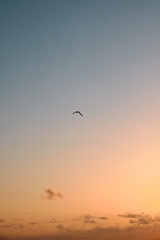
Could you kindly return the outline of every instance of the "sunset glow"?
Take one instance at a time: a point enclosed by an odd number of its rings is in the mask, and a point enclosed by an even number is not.
[[[31,240],[35,239],[42,240],[160,240],[160,99],[160,1],[156,0],[127,0],[74,0],[1,0],[0,5],[1,50],[0,93],[1,125],[0,143],[0,240]],[[73,114],[76,110],[81,112]]]

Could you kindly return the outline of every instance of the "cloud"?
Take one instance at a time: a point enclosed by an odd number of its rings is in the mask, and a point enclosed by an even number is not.
[[[1,225],[2,228],[9,228],[16,225],[12,224],[4,224],[6,225]]]
[[[103,216],[99,217],[98,218],[98,219],[103,220],[108,220],[108,218]]]
[[[80,221],[87,224],[97,224],[98,219],[99,220],[103,220],[104,221],[108,220],[108,218],[104,216],[99,217],[90,215],[91,214],[88,214],[80,216],[77,218],[72,220],[75,221]]]
[[[59,224],[55,227],[61,231],[65,229],[63,225],[61,224]]]
[[[160,215],[156,215],[154,218],[149,215],[141,213],[141,214],[134,215],[130,214],[119,214],[121,215],[125,215],[126,218],[128,216],[129,221],[131,220],[136,221],[140,221],[144,224],[130,224],[129,226],[121,228],[122,227],[117,226],[113,226],[91,225],[92,228],[88,229],[87,229],[82,226],[82,228],[76,229],[76,227],[75,226],[71,227],[66,227],[64,226],[60,223],[55,226],[59,231],[60,232],[56,234],[58,235],[43,236],[39,236],[35,237],[31,236],[29,237],[25,237],[25,240],[80,240],[129,240],[160,240]],[[89,223],[93,221],[91,220],[95,221],[95,219],[100,219],[101,217],[92,216],[92,215],[87,214],[77,218],[76,221],[79,221]],[[147,219],[152,219],[152,224],[146,224]],[[31,226],[32,225],[36,224],[34,222],[30,222]],[[22,226],[19,226],[19,228],[23,228],[23,224]],[[106,220],[107,220],[105,216],[104,218]],[[22,237],[21,240],[24,240]],[[53,217],[53,221],[55,220]]]
[[[156,221],[152,218],[153,217],[147,216],[142,217],[144,216],[140,217],[139,216],[136,220],[132,220],[128,221],[130,222],[130,224],[145,225],[152,224]]]
[[[123,214],[119,214],[118,216],[120,217],[127,218],[137,218],[141,216],[141,214],[127,213]]]
[[[126,214],[120,214],[117,216],[121,217],[130,219],[129,220],[130,225],[131,224],[138,225],[146,225],[158,223],[160,222],[160,215],[155,215],[157,216],[153,217],[150,215],[142,213],[140,214],[128,213],[124,213]]]
[[[0,218],[0,223],[4,223],[6,221],[4,219]]]
[[[54,218],[53,218],[48,222],[51,223],[59,223],[59,221],[58,221]]]
[[[29,222],[29,225],[36,225],[38,223],[34,222]]]
[[[24,228],[24,225],[22,224],[18,224],[17,227],[20,228]]]
[[[63,196],[60,192],[56,192],[53,190],[49,188],[45,190],[45,191],[47,195],[45,198],[45,199],[54,200],[58,198],[63,198]]]
[[[82,216],[83,222],[86,223],[91,224],[95,224],[98,222],[95,221],[95,217],[91,215],[87,214],[89,215],[86,215]]]
[[[58,226],[57,224],[57,229],[60,229],[59,234],[50,236],[29,237],[27,238],[26,236],[25,240],[76,240],[106,240],[156,240],[160,240],[160,230],[159,232],[160,225],[156,226],[132,226],[124,228],[121,228],[117,226],[107,227],[96,226],[89,230],[83,230],[85,229],[78,230],[74,229],[64,228],[63,225],[59,224]]]
[[[95,216],[89,214],[83,215],[73,221],[80,221],[81,224],[85,223],[89,225],[83,226],[85,225],[80,226],[78,223],[78,228],[75,226],[65,226],[61,223],[55,224],[55,229],[59,230],[57,234],[48,236],[26,237],[25,240],[83,240],[129,240],[160,240],[160,214],[153,216],[146,214],[142,213],[138,214],[129,213],[121,214],[120,213],[120,217],[128,218],[129,223],[126,227],[114,226],[103,225],[103,222],[100,220],[107,220],[107,217],[103,216],[99,217]],[[4,227],[24,228],[24,225],[13,224],[4,225]],[[28,223],[31,225],[39,224],[34,222]],[[56,218],[52,218],[53,221],[56,222]],[[97,225],[92,223],[97,221]]]
[[[22,224],[14,224],[13,223],[9,224],[1,225],[1,228],[24,228],[24,225]]]
[[[160,222],[160,214],[159,214],[157,215],[156,215],[154,219],[155,219],[156,222]]]
[[[80,221],[84,223],[90,224],[94,224],[98,223],[95,221],[96,217],[89,214],[84,215],[80,216],[77,218],[72,220],[76,221]]]

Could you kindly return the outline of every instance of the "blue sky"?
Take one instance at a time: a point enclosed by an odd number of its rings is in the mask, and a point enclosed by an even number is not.
[[[57,106],[66,109],[66,103],[69,108],[80,107],[93,109],[96,105],[98,109],[104,103],[107,107],[116,105],[120,101],[125,101],[144,91],[149,85],[157,84],[153,74],[158,71],[159,43],[159,1],[115,1],[47,1],[47,4],[43,1],[2,1],[1,14],[2,22],[1,20],[2,36],[1,41],[2,51],[1,58],[3,69],[1,72],[1,89],[3,96],[7,98],[6,102],[13,99],[12,105],[22,99],[26,107],[32,102],[34,106],[46,104],[46,108],[52,101],[52,106]]]
[[[47,126],[53,128],[54,123],[63,126],[67,118],[75,109],[79,109],[89,116],[94,117],[96,123],[97,117],[108,118],[112,121],[115,117],[114,112],[122,115],[127,111],[135,112],[133,107],[138,108],[139,102],[147,106],[147,100],[149,96],[149,91],[154,92],[159,86],[159,41],[160,37],[159,28],[159,24],[160,20],[159,15],[160,6],[159,1],[91,1],[1,1],[1,30],[2,34],[1,41],[1,82],[2,128],[6,132],[14,129],[15,134],[20,127],[30,128],[38,126],[40,129]]]

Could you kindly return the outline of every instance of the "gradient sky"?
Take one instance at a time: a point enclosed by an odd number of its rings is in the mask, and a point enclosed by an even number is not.
[[[53,0],[0,0],[0,44],[1,48],[0,59],[1,66],[0,77],[0,111],[1,115],[0,128],[0,190],[0,232],[4,235],[27,235],[50,234],[72,228],[86,230],[94,224],[95,229],[103,230],[107,226],[116,226],[115,232],[121,235],[119,226],[124,226],[126,220],[130,219],[138,221],[129,223],[136,225],[136,240],[141,234],[139,228],[140,219],[153,219],[147,224],[158,224],[160,205],[160,69],[160,1],[156,0]],[[74,110],[80,110],[84,116],[72,115]],[[82,239],[94,239],[98,231],[94,230],[93,235]],[[133,218],[129,216],[117,216],[128,213],[137,214]],[[69,238],[70,240],[79,234],[75,231]],[[109,220],[105,226],[105,217]],[[118,240],[123,238],[112,238]]]

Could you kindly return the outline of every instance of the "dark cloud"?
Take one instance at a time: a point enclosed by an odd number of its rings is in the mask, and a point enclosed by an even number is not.
[[[0,218],[0,223],[4,223],[6,221],[4,219]]]
[[[9,228],[13,226],[13,224],[4,224],[6,225],[1,225],[2,228]]]
[[[61,224],[59,224],[55,227],[60,230],[60,231],[65,230],[64,226]]]
[[[34,222],[29,222],[29,225],[36,225],[38,223]]]
[[[158,223],[160,222],[160,215],[155,215],[157,216],[153,217],[150,215],[142,213],[140,214],[128,213],[124,213],[126,214],[120,214],[117,216],[121,217],[130,219],[129,220],[130,225],[131,224],[138,225],[146,225]]]
[[[123,214],[119,214],[118,216],[120,217],[127,218],[137,218],[141,216],[141,214],[127,213]]]
[[[0,226],[0,227],[5,228],[9,228],[17,226],[17,224],[9,223],[11,224],[5,224]]]
[[[80,221],[84,223],[90,224],[94,224],[98,223],[95,221],[96,217],[88,214],[81,216],[75,219],[72,220],[76,221]]]
[[[20,228],[24,228],[24,225],[22,224],[18,224],[17,227]]]
[[[108,218],[103,216],[99,217],[98,218],[98,219],[103,220],[108,220]]]
[[[53,218],[48,222],[51,223],[59,223],[59,221],[58,221],[54,218]]]
[[[85,215],[83,216],[82,216],[84,224],[85,223],[91,224],[95,224],[98,223],[94,220],[96,219],[94,216],[90,215]]]
[[[48,225],[46,224],[50,223],[54,224],[52,223],[57,224],[58,224],[62,223],[54,218],[51,218],[51,220],[36,222],[32,221],[34,222],[28,222],[28,225],[33,225],[31,226],[39,225],[37,226],[44,225]]]
[[[143,216],[139,217],[135,220],[130,220],[130,222],[129,220],[130,224],[145,225],[151,224],[155,222],[155,218],[154,220],[152,217],[145,215],[147,216]]]
[[[58,198],[63,198],[63,196],[60,192],[56,192],[53,190],[49,188],[45,190],[45,191],[47,195],[45,198],[45,199],[54,200]]]
[[[2,228],[24,228],[24,225],[20,224],[14,224],[13,223],[9,224],[1,225]]]
[[[160,222],[160,215],[156,215],[154,219],[155,219],[156,222]]]
[[[90,215],[91,214],[87,214],[82,216],[81,216],[75,219],[72,220],[75,221],[80,221],[84,223],[91,224],[97,224],[98,219],[99,220],[104,220],[102,221],[106,220],[104,221],[108,220],[108,218],[104,216],[99,217]]]

